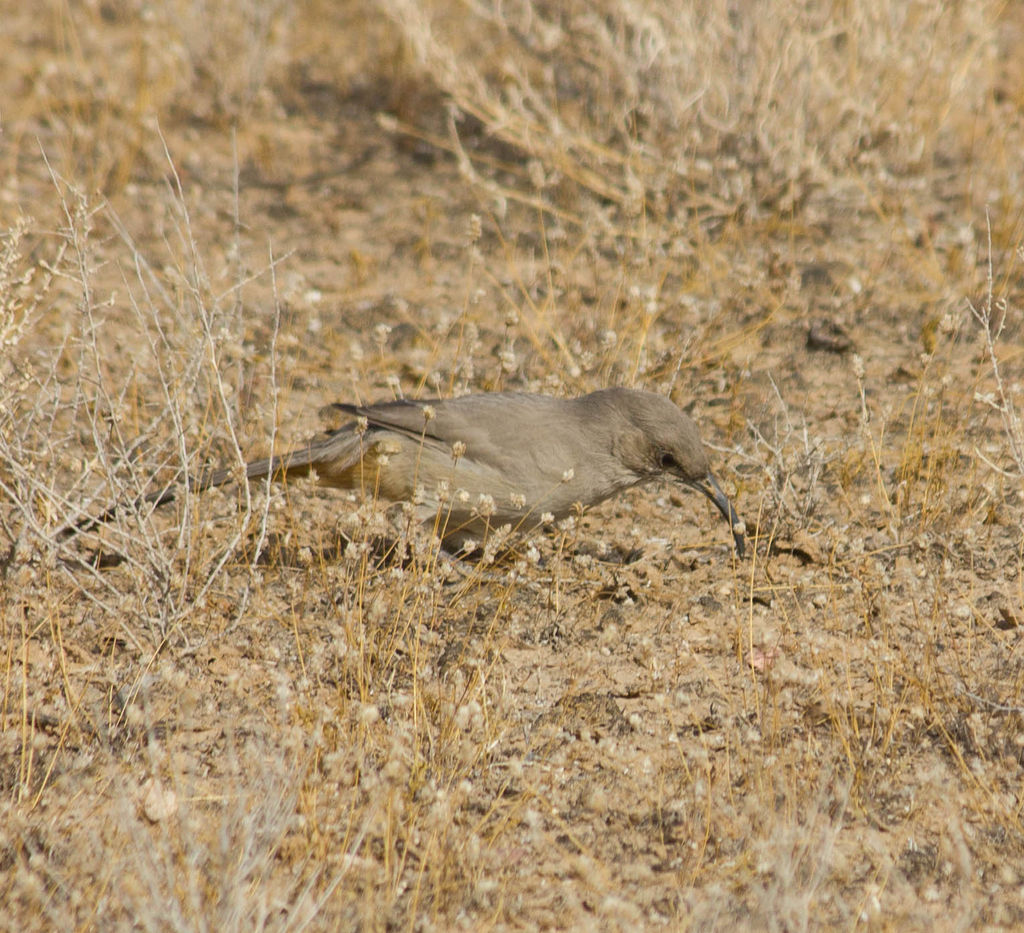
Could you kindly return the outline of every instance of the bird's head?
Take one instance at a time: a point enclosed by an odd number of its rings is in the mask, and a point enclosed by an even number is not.
[[[615,391],[617,398],[617,408],[626,412],[629,423],[620,452],[624,462],[644,481],[663,477],[672,478],[702,493],[710,499],[729,523],[738,556],[742,557],[745,549],[744,527],[735,510],[711,473],[708,459],[696,423],[667,398],[659,394],[620,389]]]

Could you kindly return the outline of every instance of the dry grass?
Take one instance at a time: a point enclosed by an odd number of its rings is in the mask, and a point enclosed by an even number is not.
[[[0,240],[0,891],[10,929],[866,928],[1016,928],[1024,921],[1023,682],[1017,655],[1024,617],[1021,253],[1024,74],[1014,54],[1024,35],[1017,7],[988,3],[713,4],[320,2],[143,5],[130,0],[10,13],[3,35]],[[243,484],[152,509],[144,493],[207,464],[234,464],[313,435],[328,401],[513,388],[571,394],[614,383],[655,388],[694,410],[757,546],[740,562],[706,505],[671,488],[638,491],[518,547],[508,560],[453,564],[401,509],[309,487]],[[111,521],[71,538],[62,530],[118,504]]]

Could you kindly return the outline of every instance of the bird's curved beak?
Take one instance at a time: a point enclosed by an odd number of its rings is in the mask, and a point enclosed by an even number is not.
[[[720,487],[712,474],[710,473],[700,479],[686,482],[690,487],[701,492],[710,499],[729,523],[734,540],[737,555],[742,558],[745,552],[745,526],[740,520],[734,508]]]

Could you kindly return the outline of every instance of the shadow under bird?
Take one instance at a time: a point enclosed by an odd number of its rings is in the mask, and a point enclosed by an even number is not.
[[[394,501],[414,501],[417,519],[433,527],[451,550],[507,524],[517,531],[527,531],[548,520],[564,518],[578,506],[592,506],[628,488],[659,479],[673,479],[704,494],[729,523],[738,556],[745,554],[744,529],[736,512],[714,477],[695,422],[663,395],[623,388],[607,388],[573,399],[509,392],[471,395],[451,399],[403,400],[367,405],[335,404],[356,420],[289,453],[248,463],[246,478],[284,480],[313,474],[321,485],[358,490]],[[188,481],[195,492],[237,481],[237,470],[216,470]],[[72,533],[91,530],[114,516],[117,507],[68,529]],[[145,497],[147,502],[161,504],[175,498],[173,486]]]

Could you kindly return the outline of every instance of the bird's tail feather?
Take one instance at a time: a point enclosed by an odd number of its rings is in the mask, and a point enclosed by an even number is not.
[[[248,480],[262,479],[269,476],[275,481],[306,476],[330,450],[333,438],[327,437],[281,455],[251,462],[246,465],[245,475]],[[78,534],[89,532],[114,520],[116,516],[127,508],[127,503],[121,502],[110,506],[97,516],[85,516],[61,529],[56,536],[57,540],[66,540]],[[238,469],[226,468],[198,474],[188,479],[188,488],[193,492],[200,492],[238,481]],[[134,500],[134,508],[144,505],[160,506],[175,501],[181,484],[177,480],[160,489],[156,490]]]

